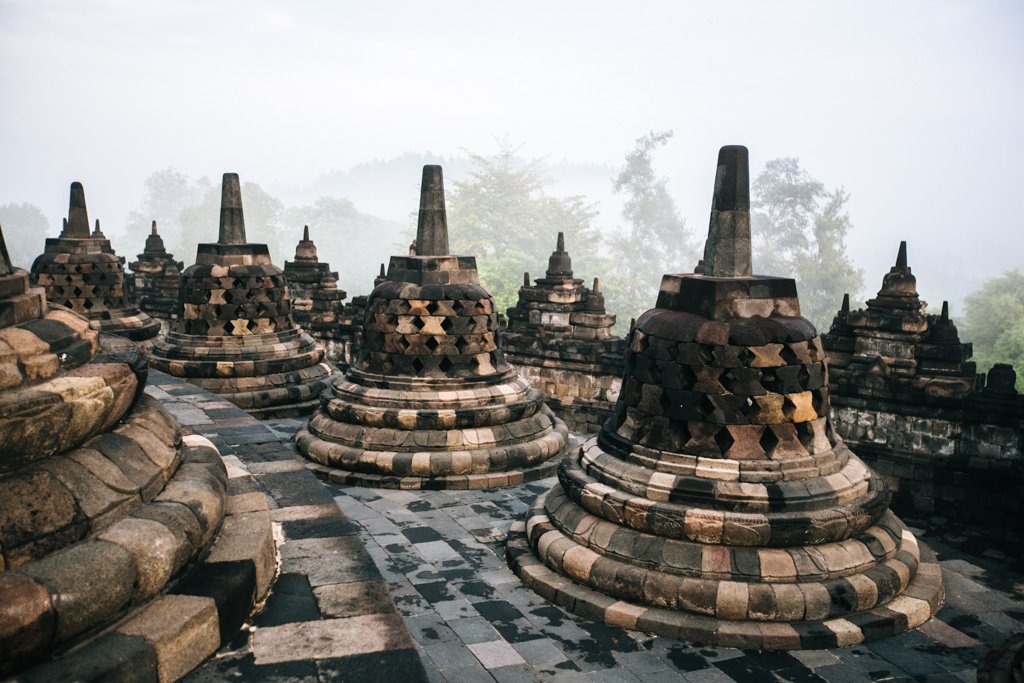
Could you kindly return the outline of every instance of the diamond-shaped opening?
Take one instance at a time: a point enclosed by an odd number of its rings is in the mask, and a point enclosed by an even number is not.
[[[727,369],[719,376],[718,380],[725,390],[731,393],[737,378],[731,369]]]
[[[412,363],[412,366],[416,374],[420,374],[424,369],[424,365],[421,359],[415,358]]]
[[[447,333],[449,333],[454,325],[454,320],[450,317],[445,317],[441,323],[441,328]]]
[[[772,368],[762,368],[760,383],[767,392],[779,393],[780,381]]]
[[[459,336],[456,342],[456,346],[460,354],[465,354],[467,348],[469,343],[467,339],[463,336]]]
[[[700,344],[698,348],[698,353],[702,363],[705,364],[711,364],[714,354],[714,346],[707,344]]]
[[[752,362],[756,355],[748,348],[744,347],[739,354],[739,360],[744,366],[748,366]]]
[[[428,303],[427,308],[428,313],[432,315],[435,314],[438,309],[438,304],[435,300]]]
[[[92,282],[93,278],[88,274],[83,274],[81,278],[82,282],[88,284]],[[101,276],[100,278],[96,278],[97,280],[102,281],[102,280]]]
[[[256,320],[249,320],[246,325],[247,329],[251,332],[255,332],[258,328],[258,324]]]
[[[683,365],[681,368],[679,375],[681,384],[683,388],[691,387],[696,381],[696,375],[691,366]]]
[[[224,325],[226,335],[230,335],[233,334],[235,327],[233,321],[227,321]]]
[[[84,300],[83,305],[87,310],[91,310],[93,308],[94,304],[93,300],[88,298]]]
[[[232,290],[225,290],[223,294],[223,298],[226,303],[233,303],[233,297],[231,291]]]
[[[829,406],[827,402],[827,392],[823,389],[819,389],[812,392],[812,405],[817,415],[824,415],[828,413]]]
[[[477,315],[481,315],[489,313],[489,311],[485,300],[476,300],[474,308],[474,313]]]
[[[416,328],[418,330],[422,330],[425,325],[425,322],[421,316],[415,316],[412,321],[412,323]]]
[[[788,365],[793,365],[800,364],[800,361],[795,353],[791,348],[789,344],[784,344],[779,355]]]
[[[791,421],[795,409],[795,405],[787,396],[783,402],[783,413],[787,421]]]
[[[82,271],[82,265],[80,264],[76,264],[72,270],[76,273],[81,273]]]
[[[767,455],[770,457],[779,442],[778,438],[769,426],[764,431],[759,441],[760,445]]]
[[[453,366],[452,361],[447,357],[443,357],[439,364],[439,368],[444,372],[448,372]]]
[[[402,352],[406,351],[409,347],[410,343],[407,337],[403,335],[398,338],[396,344]]]
[[[434,336],[430,336],[425,342],[425,346],[432,352],[436,350],[440,344]]]
[[[735,441],[727,427],[723,426],[714,437],[714,439],[722,454],[725,455],[731,447]]]
[[[77,287],[76,286],[73,290],[74,296],[76,298],[81,296],[83,291],[81,288]]]
[[[715,408],[714,404],[710,400],[707,395],[703,395],[696,401],[695,408],[700,415],[706,418],[714,412]]]
[[[799,423],[795,424],[797,437],[801,443],[809,453],[813,453],[814,434],[811,428],[812,423],[807,422],[803,423]]]

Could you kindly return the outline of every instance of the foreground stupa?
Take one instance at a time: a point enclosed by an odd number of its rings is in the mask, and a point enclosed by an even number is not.
[[[175,260],[171,254],[167,252],[163,239],[158,233],[156,220],[153,220],[150,233],[147,237],[143,252],[137,255],[137,260],[128,264],[133,274],[135,287],[134,294],[140,309],[159,321],[165,331],[177,316],[178,302],[181,279],[181,272],[184,268],[183,262]]]
[[[33,283],[45,289],[47,300],[66,307],[86,317],[94,329],[128,338],[147,349],[155,343],[160,332],[160,322],[152,318],[136,306],[127,289],[123,261],[114,252],[109,241],[101,231],[97,219],[94,233],[90,233],[84,190],[80,182],[72,182],[70,190],[69,211],[59,238],[46,238],[44,253],[37,257],[31,268],[31,276]]]
[[[567,609],[598,621],[695,642],[748,649],[795,649],[845,646],[911,629],[927,621],[941,603],[943,591],[939,564],[888,509],[890,493],[883,481],[846,448],[830,425],[827,373],[820,337],[801,313],[793,279],[752,275],[747,149],[724,147],[719,155],[708,241],[696,274],[664,275],[656,307],[639,317],[628,339],[622,392],[612,417],[600,432],[559,465],[559,483],[540,497],[510,532],[507,555],[510,566],[534,590]]]
[[[415,255],[391,257],[387,275],[368,297],[364,341],[357,361],[323,398],[323,406],[296,436],[300,451],[323,467],[316,468],[320,475],[341,483],[405,489],[478,488],[512,485],[552,475],[567,440],[567,427],[544,405],[542,392],[534,388],[506,362],[497,343],[497,317],[492,296],[480,285],[474,257],[449,255],[441,166],[424,166]]]
[[[152,366],[220,395],[259,418],[296,416],[308,413],[319,405],[319,393],[328,386],[332,370],[324,361],[324,349],[296,325],[291,315],[287,280],[280,269],[272,264],[267,244],[247,243],[238,174],[226,173],[223,179],[219,242],[198,244],[196,263],[183,272],[178,317],[167,336],[152,351]]]
[[[227,471],[215,447],[203,436],[183,436],[176,419],[144,391],[148,372],[144,353],[130,340],[97,332],[84,317],[46,301],[42,288],[29,288],[27,272],[12,267],[0,233],[0,502],[0,678],[16,672],[18,681],[122,680],[175,681],[209,656],[237,631],[257,601],[267,594],[275,573],[273,536],[267,509],[231,510]]]

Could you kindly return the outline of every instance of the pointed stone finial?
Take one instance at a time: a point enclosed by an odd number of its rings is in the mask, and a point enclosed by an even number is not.
[[[530,286],[530,279],[529,272],[524,272],[523,281],[523,286]]]
[[[7,276],[13,274],[14,270],[14,266],[10,259],[4,236],[3,237],[2,226],[0,226],[0,276]]]
[[[944,300],[942,306],[941,314],[941,318],[944,322],[949,320],[949,310],[948,301]]]
[[[246,244],[246,239],[239,176],[235,173],[224,173],[222,181],[222,194],[219,235],[218,242],[222,244]]]
[[[850,309],[850,298],[848,293],[844,293],[843,300],[840,313],[849,313]]]
[[[442,167],[438,165],[424,165],[423,170],[419,213],[416,240],[416,253],[420,256],[443,256],[449,254],[449,249],[442,172]]]
[[[97,238],[101,238],[105,237],[100,228],[100,223],[99,219],[95,219],[95,228],[92,237]]]
[[[71,182],[68,215],[62,236],[72,238],[90,238],[89,223],[83,186],[79,181]]]
[[[386,272],[384,263],[380,263],[379,277],[386,277]]]
[[[308,225],[304,225],[303,237],[303,241],[310,241]]]
[[[155,236],[158,235],[157,227],[157,223],[156,220],[153,220],[151,226],[151,235]]]
[[[564,233],[560,231],[557,235],[556,248],[556,252],[565,252],[565,248]]]
[[[733,145],[720,148],[716,174],[708,238],[705,245],[702,274],[714,277],[748,277],[752,275],[750,229],[749,168],[748,149],[743,146]]]
[[[601,292],[600,291],[600,282],[599,277],[595,277],[593,281],[592,292],[597,293]]]
[[[907,253],[907,241],[901,241],[895,265],[895,268],[908,268]]]

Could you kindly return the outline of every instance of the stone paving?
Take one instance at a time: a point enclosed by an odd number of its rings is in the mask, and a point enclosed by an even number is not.
[[[150,383],[167,391],[166,403],[184,424],[211,439],[230,461],[249,470],[268,497],[279,534],[283,570],[263,610],[242,634],[186,680],[426,680],[434,682],[525,681],[972,681],[983,654],[1024,630],[1024,541],[1013,533],[949,523],[940,517],[904,518],[913,531],[938,554],[947,591],[946,603],[934,618],[919,629],[887,639],[845,649],[763,653],[691,645],[587,621],[548,603],[525,587],[505,565],[504,541],[512,522],[521,519],[531,501],[554,483],[554,478],[502,489],[479,491],[405,491],[345,487],[319,482],[302,465],[290,439],[303,423],[294,418],[260,423],[194,387],[161,376]],[[411,646],[388,615],[393,613],[388,590],[411,638]]]

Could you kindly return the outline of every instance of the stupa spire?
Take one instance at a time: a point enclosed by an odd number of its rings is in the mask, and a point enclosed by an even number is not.
[[[749,166],[748,149],[742,145],[723,146],[719,153],[708,236],[705,246],[702,270],[703,275],[715,277],[747,277],[752,276],[750,228]]]
[[[4,236],[3,237],[2,226],[0,226],[0,276],[4,276],[11,275],[14,271],[14,267],[9,255]]]
[[[218,243],[223,244],[246,244],[246,239],[239,176],[235,173],[224,173],[222,183],[222,193],[220,223]]]
[[[907,249],[907,241],[901,241],[895,265],[895,268],[908,268]]]
[[[303,236],[303,241],[310,241],[308,225],[304,225]]]
[[[89,223],[83,185],[75,180],[70,187],[69,207],[67,221],[61,236],[71,238],[90,238]]]
[[[419,213],[416,240],[416,256],[444,256],[449,254],[449,247],[443,184],[442,167],[438,165],[424,165],[423,170]]]
[[[156,220],[153,220],[151,226],[151,235],[155,236],[158,235],[157,227],[157,223]]]

